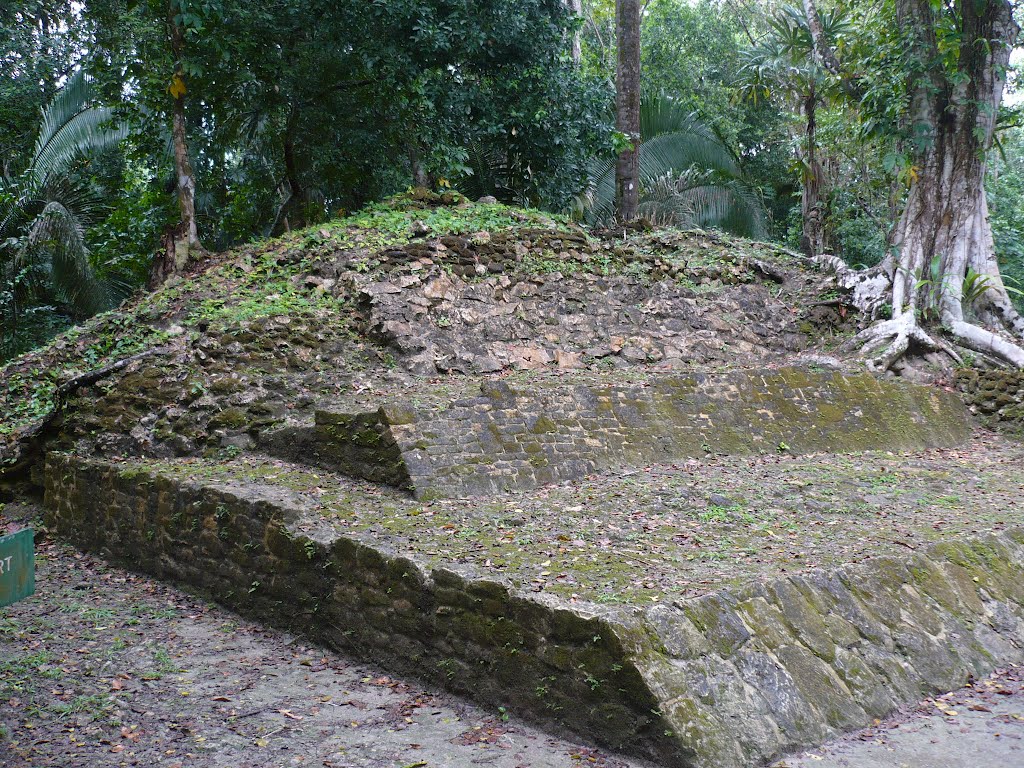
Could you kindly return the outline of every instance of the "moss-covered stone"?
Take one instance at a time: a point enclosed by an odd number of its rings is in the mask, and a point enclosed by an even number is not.
[[[425,521],[409,513],[414,533],[445,551],[433,559],[384,533],[388,506],[424,513],[428,506],[374,489],[367,520],[359,522],[357,504],[319,478],[316,493],[307,492],[313,474],[291,471],[280,462],[257,465],[189,462],[113,464],[53,455],[46,476],[50,529],[110,558],[206,589],[232,607],[471,695],[493,707],[498,703],[665,764],[701,768],[749,768],[839,730],[863,725],[895,707],[1003,664],[1024,661],[1018,638],[1024,629],[1024,534],[1019,530],[922,547],[907,557],[877,557],[860,564],[717,588],[702,596],[655,603],[638,592],[615,609],[574,597],[516,586],[515,567],[504,570],[507,579],[453,554],[455,543],[438,504]],[[316,501],[334,492],[330,507],[351,515],[331,522]],[[468,535],[495,558],[485,527]],[[475,520],[490,519],[492,510],[474,499]],[[519,552],[531,574],[541,563]],[[514,514],[502,503],[494,514]],[[256,481],[271,472],[275,483]]]

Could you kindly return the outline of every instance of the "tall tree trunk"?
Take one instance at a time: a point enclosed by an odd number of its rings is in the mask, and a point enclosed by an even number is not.
[[[187,250],[202,251],[202,246],[198,236],[195,206],[196,182],[188,151],[184,97],[174,99],[172,134],[180,215],[180,239],[184,240]]]
[[[979,323],[1003,328],[1024,339],[1024,319],[1015,311],[1003,284],[996,261],[984,187],[987,151],[991,148],[1010,53],[1018,32],[1009,1],[983,0],[961,3],[962,40],[958,64],[961,77],[951,80],[935,70],[927,72],[913,83],[910,115],[914,134],[928,138],[915,158],[915,174],[894,241],[899,250],[898,266],[893,277],[893,315],[914,318],[924,315],[936,318],[963,345],[1024,367],[1024,350],[965,317],[965,303]],[[928,0],[898,0],[900,23],[915,30],[920,51],[937,52]],[[982,276],[980,286],[966,298],[963,293],[964,279],[969,269]]]
[[[284,205],[282,213],[278,218],[284,222],[285,231],[289,231],[293,228],[301,228],[307,225],[307,208],[309,202],[307,192],[301,182],[294,140],[295,126],[298,115],[297,109],[293,109],[285,129],[283,141],[283,156],[285,168],[285,175],[288,191],[288,198]]]
[[[580,66],[582,55],[582,47],[581,38],[582,30],[577,26],[573,34],[571,41],[571,49],[572,61],[576,66]],[[582,21],[583,15],[582,0],[566,0],[566,5],[568,9],[573,16],[575,22],[578,26]]]
[[[408,153],[413,182],[415,187],[427,189],[432,189],[435,185],[434,180],[428,172],[422,160],[422,154],[417,142],[408,144]]]
[[[814,55],[820,64],[832,74],[838,76],[840,72],[840,65],[833,49],[824,38],[824,32],[817,9],[815,0],[803,0],[803,6],[814,49]]]
[[[891,281],[892,318],[869,327],[853,340],[869,349],[885,348],[869,365],[886,370],[914,344],[925,348],[942,349],[958,359],[955,349],[921,329],[921,319],[935,320],[961,345],[1018,367],[1024,367],[1024,347],[1010,339],[1024,339],[1024,320],[1013,307],[1001,278],[996,258],[984,189],[986,154],[991,148],[1010,55],[1019,32],[1009,0],[972,0],[937,9],[930,0],[896,0],[897,23],[907,34],[911,59],[925,63],[908,74],[910,132],[915,146],[908,197],[893,240],[899,257],[886,263]],[[941,13],[958,25],[960,44],[954,73],[946,71],[948,57],[941,53],[935,28],[942,22]],[[964,296],[965,277],[970,269],[979,275],[971,295]],[[812,28],[816,46],[822,43],[819,29]]]
[[[176,63],[170,90],[173,101],[172,110],[172,140],[180,218],[178,225],[164,236],[163,251],[157,258],[152,268],[149,282],[151,286],[159,285],[171,276],[181,274],[193,258],[206,252],[198,237],[195,207],[196,181],[188,150],[185,105],[187,86],[181,62],[184,51],[184,34],[180,26],[175,23],[172,15],[169,21],[171,47]]]
[[[801,242],[802,250],[813,258],[826,252],[825,233],[825,213],[823,189],[824,172],[818,157],[816,141],[816,117],[817,95],[813,89],[804,97],[803,108],[806,120],[806,131],[802,173],[801,206],[803,228]]]
[[[616,20],[618,51],[616,77],[616,125],[619,132],[625,135],[630,143],[619,155],[616,167],[616,208],[618,219],[624,223],[636,219],[639,199],[640,94],[640,35],[641,13],[639,0],[616,0]]]

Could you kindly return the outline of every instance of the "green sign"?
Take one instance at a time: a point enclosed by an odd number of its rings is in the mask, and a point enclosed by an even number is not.
[[[34,533],[32,529],[24,529],[10,535],[0,537],[0,607],[12,604],[34,593]]]

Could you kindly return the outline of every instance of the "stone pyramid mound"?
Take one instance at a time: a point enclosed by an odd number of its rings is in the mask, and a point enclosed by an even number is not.
[[[959,388],[923,387],[846,372],[831,352],[858,322],[833,277],[794,252],[704,231],[590,231],[557,216],[415,192],[346,219],[211,258],[195,273],[78,328],[0,370],[0,478],[45,488],[49,529],[113,560],[195,586],[241,612],[503,708],[669,766],[747,768],[872,720],[896,707],[1024,657],[1024,536],[1019,525],[1024,448],[976,428],[964,405],[990,423],[1020,426],[1024,381],[1018,373],[905,371]]]

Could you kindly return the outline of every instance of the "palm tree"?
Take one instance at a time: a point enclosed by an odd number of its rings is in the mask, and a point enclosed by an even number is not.
[[[117,296],[116,285],[99,277],[90,263],[85,234],[88,227],[98,221],[105,208],[98,192],[76,173],[83,160],[93,153],[117,144],[128,135],[124,126],[111,127],[112,114],[109,108],[97,106],[91,82],[81,70],[72,75],[43,111],[36,142],[28,165],[16,176],[0,177],[0,315],[5,333],[13,334],[24,309],[31,304],[54,303],[76,316],[88,316],[110,306]]]
[[[718,227],[741,235],[760,236],[764,232],[763,210],[756,193],[745,181],[736,158],[714,133],[670,96],[663,93],[647,93],[641,102],[639,161],[639,215],[658,224],[686,227]],[[583,218],[590,224],[607,225],[615,220],[616,181],[614,160],[595,159],[590,168],[588,187],[579,201]]]

